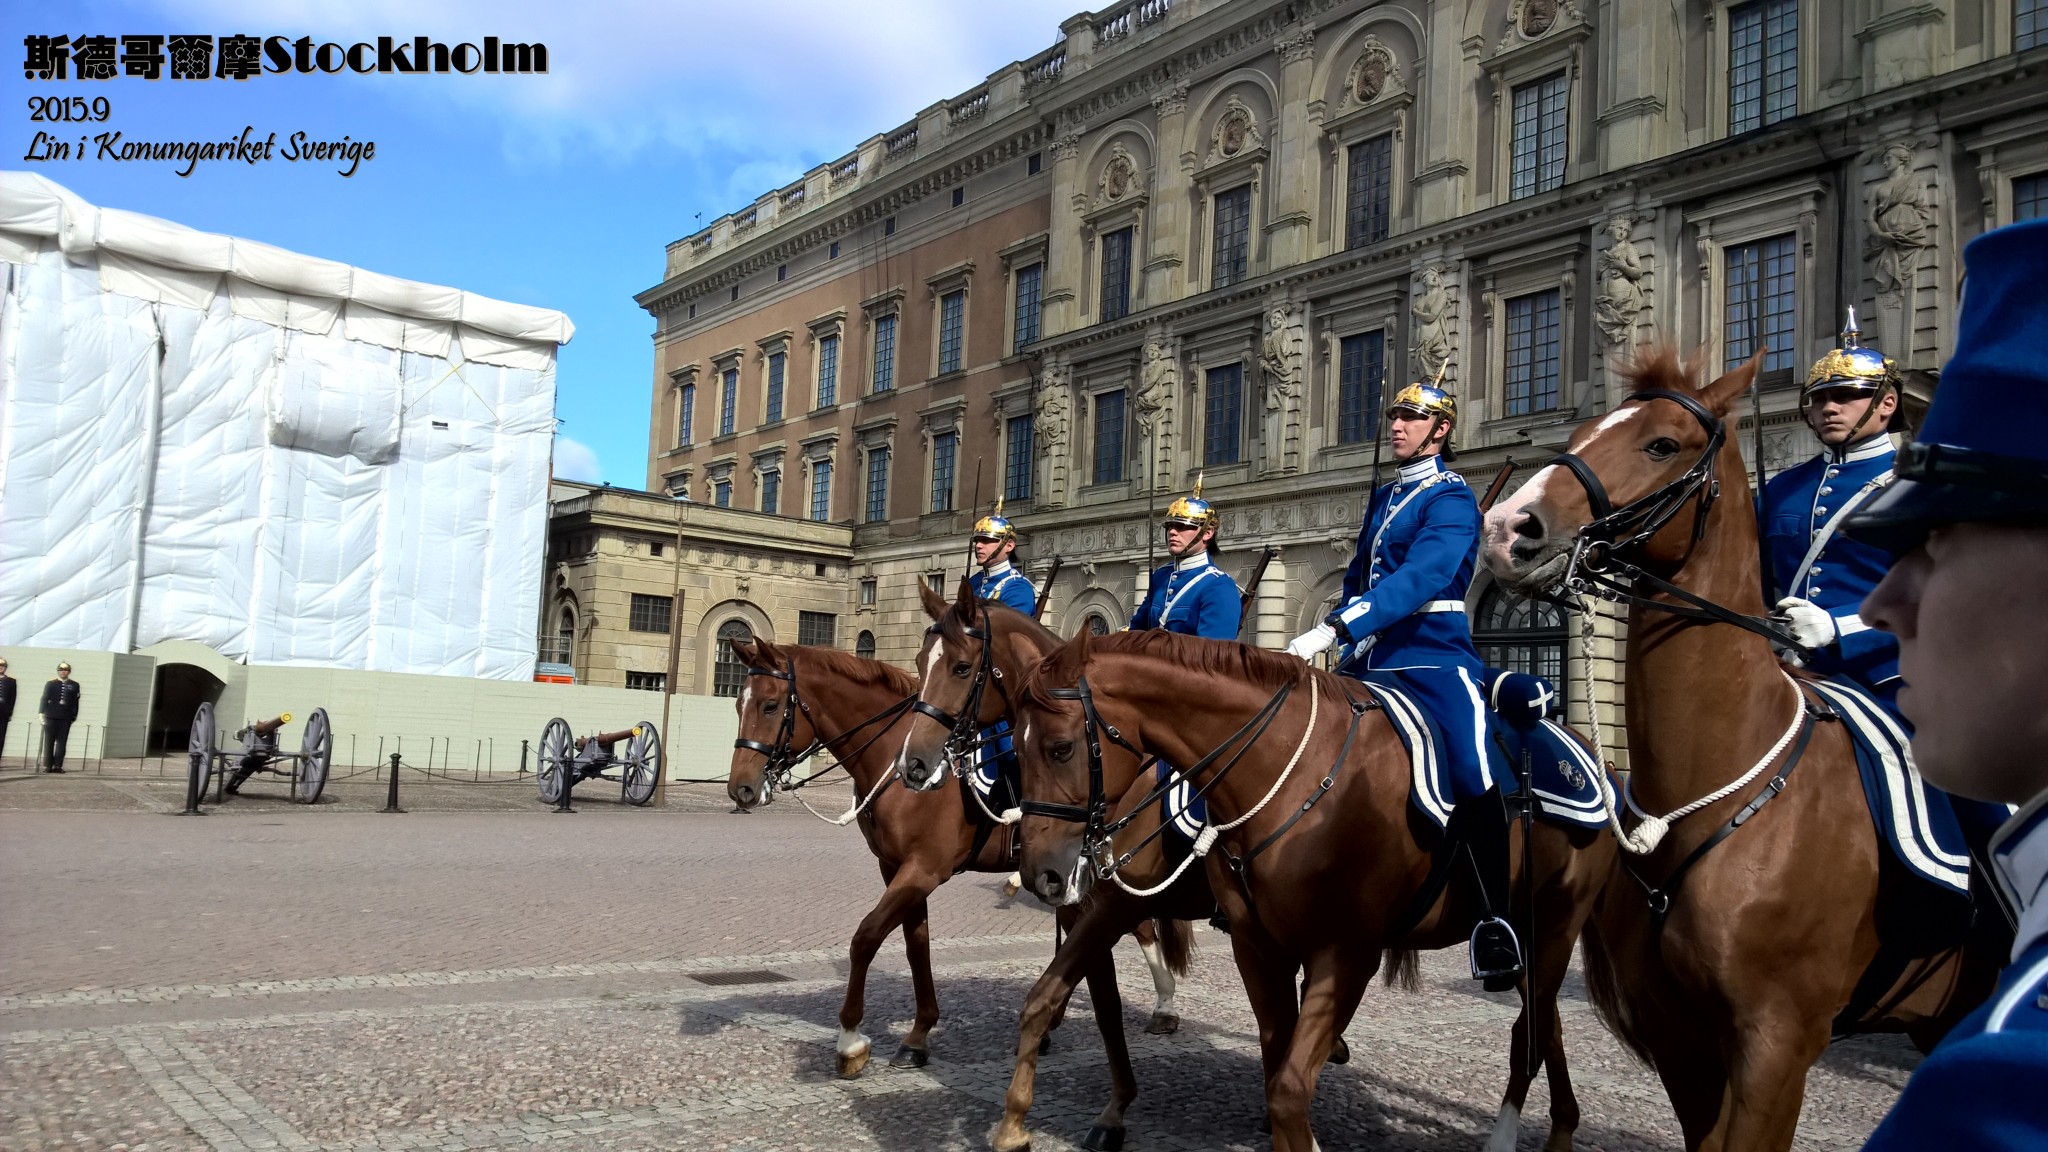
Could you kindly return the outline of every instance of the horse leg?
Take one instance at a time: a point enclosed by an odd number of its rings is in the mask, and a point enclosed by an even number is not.
[[[1802,1106],[1807,1072],[1827,1046],[1831,1022],[1828,1013],[1804,1013],[1788,1003],[1737,1021],[1737,1042],[1729,1079],[1729,1091],[1718,1135],[1720,1148],[1731,1149],[1785,1150],[1791,1148]]]
[[[906,911],[902,926],[906,955],[912,976],[916,1007],[912,1029],[904,1038],[891,1062],[895,1067],[924,1067],[929,1061],[929,1031],[938,1022],[939,1012],[931,967],[927,903],[922,898]]]
[[[1309,1123],[1309,1110],[1320,1071],[1327,1058],[1340,1021],[1350,1019],[1378,963],[1376,952],[1372,959],[1354,963],[1334,949],[1326,949],[1308,958],[1300,1015],[1279,1071],[1269,1086],[1268,1103],[1275,1152],[1314,1152],[1318,1148]]]
[[[1155,1007],[1145,1030],[1149,1034],[1158,1035],[1171,1034],[1178,1031],[1180,1020],[1175,1005],[1176,979],[1169,965],[1153,924],[1150,920],[1141,920],[1132,933],[1149,970],[1155,990]]]
[[[1570,1152],[1581,1117],[1564,1050],[1558,996],[1599,885],[1573,882],[1567,873],[1572,860],[1570,843],[1544,839],[1540,828],[1535,834],[1535,875],[1524,881],[1537,887],[1533,898],[1535,923],[1549,926],[1547,931],[1535,933],[1529,945],[1529,968],[1522,983],[1523,1007],[1512,1032],[1511,1077],[1486,1152],[1513,1152],[1528,1088],[1540,1064],[1546,1071],[1550,1094],[1550,1125],[1543,1152]]]
[[[1295,982],[1296,965],[1289,960],[1266,953],[1252,938],[1254,934],[1251,930],[1238,930],[1230,934],[1233,955],[1259,1028],[1259,1039],[1268,1107],[1267,1115],[1261,1117],[1261,1131],[1271,1131],[1271,1100],[1273,1088],[1293,1038],[1300,1011]]]
[[[1059,910],[1061,919],[1070,929],[1064,942],[1028,994],[1020,1019],[1018,1046],[1011,1081],[1005,1097],[1005,1112],[991,1139],[996,1152],[1019,1152],[1030,1147],[1030,1137],[1023,1121],[1034,1099],[1037,1059],[1048,1050],[1049,1031],[1063,1011],[1086,968],[1098,953],[1106,954],[1130,926],[1126,920],[1110,915],[1111,901],[1099,901],[1089,907],[1091,914],[1074,918],[1066,907]]]
[[[870,964],[883,941],[897,929],[913,906],[921,906],[937,883],[926,871],[906,866],[895,871],[879,903],[864,917],[851,942],[848,984],[840,1015],[840,1032],[836,1048],[838,1075],[842,1078],[856,1078],[867,1065],[873,1043],[858,1030],[864,1016],[865,983]]]
[[[1117,983],[1113,947],[1105,947],[1091,957],[1087,978],[1091,1002],[1104,1043],[1112,1081],[1111,1100],[1098,1116],[1082,1144],[1088,1152],[1120,1152],[1125,1136],[1124,1112],[1137,1095],[1137,1087],[1125,1037],[1120,990]]]

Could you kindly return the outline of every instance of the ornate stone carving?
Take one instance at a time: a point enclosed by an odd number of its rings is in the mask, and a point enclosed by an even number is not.
[[[1346,81],[1342,102],[1348,106],[1362,106],[1371,104],[1387,96],[1406,92],[1406,83],[1393,52],[1375,36],[1368,35]]]
[[[1071,401],[1067,369],[1049,365],[1041,373],[1034,402],[1034,435],[1040,460],[1044,469],[1041,486],[1035,500],[1036,505],[1048,508],[1063,507],[1067,490]]]
[[[1162,116],[1181,113],[1185,110],[1188,86],[1183,79],[1163,89],[1152,97],[1151,102],[1156,111]]]
[[[1173,454],[1180,388],[1180,376],[1177,350],[1169,338],[1150,340],[1145,346],[1140,373],[1140,385],[1134,397],[1134,410],[1140,430],[1146,438],[1151,465],[1142,481],[1157,488],[1171,488],[1174,479]]]
[[[1119,201],[1137,186],[1139,179],[1137,163],[1121,141],[1112,145],[1109,159],[1105,162],[1098,185],[1099,193],[1098,204],[1106,204]]]
[[[1286,62],[1295,62],[1312,59],[1315,34],[1313,27],[1304,27],[1276,38],[1274,42],[1275,48]]]
[[[1910,289],[1923,252],[1933,245],[1936,207],[1925,180],[1917,171],[1914,148],[1905,143],[1895,143],[1883,150],[1882,159],[1886,172],[1885,178],[1871,190],[1867,220],[1870,234],[1866,241],[1865,257],[1874,261],[1874,277],[1879,293],[1906,294]]]
[[[1268,310],[1258,363],[1262,375],[1265,419],[1264,455],[1266,471],[1290,473],[1299,470],[1307,338],[1303,311],[1299,305],[1282,302]]]
[[[1611,245],[1601,253],[1599,264],[1600,288],[1596,303],[1596,323],[1607,345],[1631,344],[1638,319],[1646,304],[1645,291],[1650,271],[1641,251],[1631,240],[1635,222],[1629,214],[1621,213],[1610,218],[1606,225]]]
[[[1228,100],[1213,129],[1211,145],[1206,162],[1212,164],[1255,150],[1263,145],[1263,137],[1254,112],[1234,94]]]
[[[1580,6],[1575,0],[1514,0],[1507,17],[1507,26],[1496,49],[1496,55],[1513,47],[1518,43],[1537,40],[1559,28],[1580,23],[1584,20]]]
[[[1439,265],[1424,267],[1420,277],[1420,288],[1411,305],[1413,355],[1420,376],[1426,380],[1435,379],[1440,373],[1448,375],[1448,367],[1454,355],[1457,322],[1452,294],[1445,284],[1447,269]]]

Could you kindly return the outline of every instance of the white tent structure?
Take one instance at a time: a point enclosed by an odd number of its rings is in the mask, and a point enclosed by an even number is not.
[[[168,640],[198,641],[236,662],[530,680],[545,541],[557,347],[573,334],[566,315],[391,277],[125,211],[97,208],[39,175],[0,171],[0,577],[0,644],[126,652]]]

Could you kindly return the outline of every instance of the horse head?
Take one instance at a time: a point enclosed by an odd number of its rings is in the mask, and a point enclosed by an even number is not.
[[[1120,748],[1103,749],[1087,718],[1088,703],[1077,697],[1090,662],[1091,633],[1084,627],[1076,636],[1040,659],[1027,673],[1015,700],[1013,744],[1019,762],[1024,803],[1020,831],[1022,849],[1019,873],[1028,888],[1052,905],[1079,903],[1093,878],[1087,854],[1091,820],[1105,797],[1101,756],[1123,754]]]
[[[932,621],[916,663],[919,677],[918,697],[895,768],[907,786],[920,792],[935,789],[944,782],[961,743],[974,731],[1001,718],[1002,701],[984,690],[989,672],[989,624],[987,608],[975,597],[970,579],[962,577],[956,599],[949,602],[925,584],[918,585],[922,605]]]
[[[1526,593],[1551,590],[1574,572],[1599,571],[1606,558],[1627,552],[1629,561],[1649,571],[1674,572],[1688,559],[1706,531],[1707,519],[1725,481],[1746,493],[1740,453],[1728,430],[1735,401],[1750,388],[1763,360],[1763,350],[1702,388],[1695,385],[1698,361],[1685,362],[1668,346],[1648,350],[1621,370],[1631,389],[1629,397],[1606,415],[1584,423],[1574,433],[1565,452],[1487,514],[1481,550],[1483,561],[1499,580]]]
[[[738,808],[749,809],[771,801],[774,788],[785,782],[776,778],[787,773],[792,752],[807,746],[814,735],[808,720],[795,705],[796,671],[787,651],[763,639],[730,641],[735,656],[747,669],[736,704],[739,723],[728,775],[728,794]]]

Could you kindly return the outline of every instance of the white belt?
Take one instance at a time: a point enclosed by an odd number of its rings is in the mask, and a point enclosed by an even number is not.
[[[1415,611],[1419,614],[1434,613],[1466,612],[1466,605],[1462,600],[1444,599],[1426,602]]]

